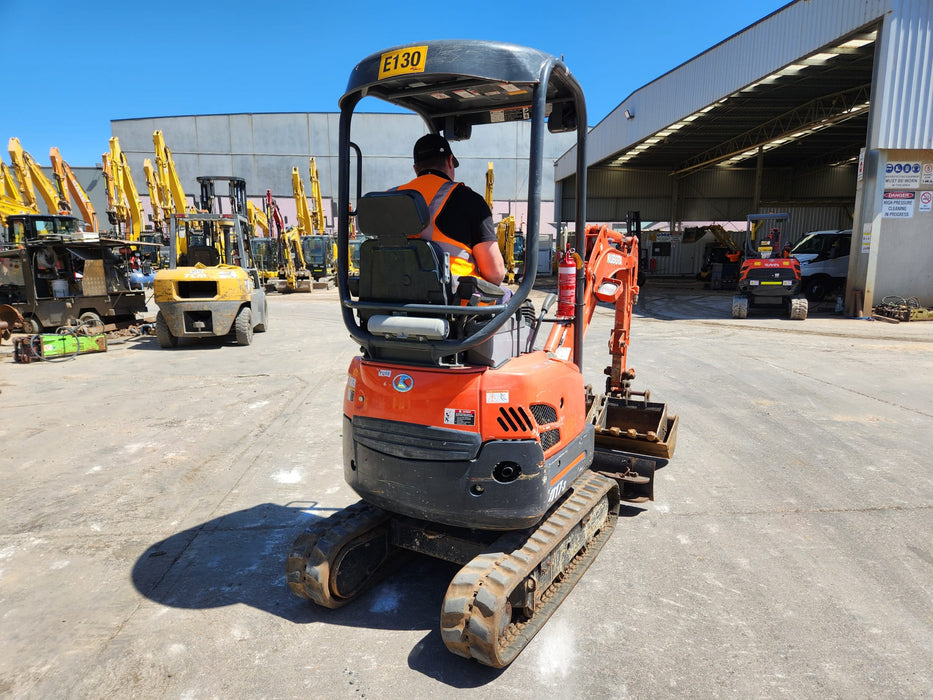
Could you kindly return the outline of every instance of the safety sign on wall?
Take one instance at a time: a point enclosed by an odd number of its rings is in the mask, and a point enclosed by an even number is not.
[[[930,212],[933,204],[933,192],[929,191],[923,191],[919,193],[918,204],[918,212]]]
[[[921,170],[921,184],[933,184],[933,163],[923,163]]]
[[[882,216],[885,218],[912,218],[914,210],[915,192],[899,191],[893,192],[885,192],[883,196],[882,209]]]
[[[884,186],[885,189],[915,189],[920,187],[922,166],[919,161],[912,161],[908,162],[888,162],[885,167]]]

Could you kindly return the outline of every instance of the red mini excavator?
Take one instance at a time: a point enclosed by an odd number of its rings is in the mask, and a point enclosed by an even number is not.
[[[536,50],[497,42],[441,41],[395,47],[365,58],[354,69],[340,105],[338,238],[339,286],[344,323],[363,353],[350,364],[344,400],[343,450],[345,479],[362,500],[313,525],[296,539],[286,564],[290,590],[324,607],[339,608],[375,583],[405,549],[462,564],[441,604],[440,631],[448,650],[499,669],[512,661],[564,599],[612,532],[621,502],[652,499],[654,471],[672,456],[678,418],[629,387],[635,373],[626,366],[632,311],[637,295],[638,238],[585,223],[587,113],[581,87],[559,59]],[[358,183],[356,210],[351,210],[351,148],[357,155],[357,176],[366,163],[350,136],[353,110],[365,95],[380,98],[423,116],[428,128],[453,140],[468,139],[474,126],[521,120],[529,123],[527,261],[537,261],[544,131],[577,133],[576,241],[570,283],[558,286],[575,297],[562,299],[561,315],[549,316],[553,294],[536,310],[528,297],[535,282],[534,264],[527,265],[518,287],[506,302],[500,289],[474,277],[453,277],[445,254],[420,235],[431,219],[421,194],[404,190],[363,194]],[[585,384],[582,368],[583,338],[599,302],[616,304],[605,392],[597,395]],[[350,216],[367,238],[360,248],[359,277],[347,275]]]

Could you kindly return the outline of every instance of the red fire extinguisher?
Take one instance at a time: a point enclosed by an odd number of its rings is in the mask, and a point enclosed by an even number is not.
[[[573,317],[575,313],[574,307],[575,303],[576,281],[576,275],[577,267],[575,251],[567,244],[565,251],[561,254],[558,267],[558,300],[557,315],[564,317]]]

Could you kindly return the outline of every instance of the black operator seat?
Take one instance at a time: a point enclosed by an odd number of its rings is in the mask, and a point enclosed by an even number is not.
[[[425,352],[414,347],[419,341],[457,339],[474,334],[489,320],[486,316],[468,316],[405,310],[404,304],[466,306],[502,303],[503,289],[478,277],[467,276],[454,281],[450,272],[449,256],[429,241],[417,238],[431,220],[427,206],[420,192],[406,190],[365,194],[357,205],[357,227],[369,237],[360,247],[359,301],[399,304],[397,311],[358,309],[360,323],[375,335],[390,339],[393,348],[379,348],[381,358],[418,362]],[[465,353],[468,363],[495,367],[520,354],[530,350],[534,335],[526,312],[511,318],[495,335]]]
[[[359,301],[398,304],[427,304],[448,305],[452,304],[451,280],[448,256],[427,240],[416,238],[431,221],[427,205],[419,191],[399,191],[367,193],[358,202],[356,218],[358,230],[370,237],[360,245]],[[449,324],[440,322],[443,316],[420,313],[414,314],[403,311],[388,315],[383,311],[360,309],[360,321],[374,334],[397,338],[441,340],[449,336]]]
[[[370,237],[360,246],[360,283],[359,296],[361,301],[385,301],[422,304],[429,303],[445,305],[450,302],[450,281],[449,262],[444,255],[428,241],[418,238],[408,238],[420,235],[430,220],[427,204],[420,193],[412,190],[368,193],[361,198],[357,208],[357,225],[360,231]]]

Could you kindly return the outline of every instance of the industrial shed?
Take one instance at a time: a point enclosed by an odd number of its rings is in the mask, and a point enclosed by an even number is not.
[[[328,202],[337,198],[337,149],[339,113],[255,113],[162,117],[115,120],[110,125],[127,157],[141,193],[145,191],[143,160],[154,157],[153,132],[160,129],[171,151],[186,193],[198,192],[197,175],[236,175],[246,179],[250,197],[260,198],[269,188],[286,216],[294,217],[291,172],[296,166],[307,183],[309,157],[315,157],[329,226],[333,220]],[[494,216],[513,214],[519,222],[526,217],[524,201],[528,186],[527,122],[511,122],[478,130],[470,140],[458,142],[452,147],[460,162],[457,177],[482,195],[489,162],[494,165]],[[362,191],[383,190],[412,178],[412,145],[428,129],[418,115],[361,113],[354,116],[355,133],[365,134],[358,144],[367,163],[363,173]],[[548,140],[545,158],[553,161],[575,141],[573,134],[560,134]],[[544,222],[553,222],[553,169],[547,168],[544,173]]]
[[[624,221],[628,211],[639,211],[644,222],[662,222],[671,241],[669,260],[655,259],[655,270],[682,274],[692,272],[700,257],[684,233],[691,222],[743,222],[749,213],[789,212],[792,236],[818,229],[853,228],[847,295],[849,313],[869,309],[887,295],[913,296],[926,306],[933,304],[933,214],[930,210],[933,163],[933,6],[925,0],[796,0],[629,95],[590,132],[587,153],[587,219],[599,221]],[[561,221],[573,221],[577,153],[572,148],[557,161],[555,176]]]

